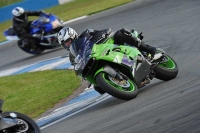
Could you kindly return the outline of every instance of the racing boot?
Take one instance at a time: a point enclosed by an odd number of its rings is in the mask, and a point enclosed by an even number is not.
[[[140,46],[139,45],[140,50],[144,51],[151,54],[151,57],[152,61],[155,60],[157,60],[161,58],[162,56],[163,58],[163,53],[156,53],[156,49],[157,51],[156,47],[155,47],[145,44],[142,42]]]
[[[123,28],[119,30],[114,33],[114,39],[116,44],[121,44],[126,43],[130,45],[131,46],[137,47],[139,50],[144,51],[151,54],[152,58],[155,55],[156,51],[156,47],[151,46],[146,44],[142,41],[140,40],[144,38],[141,38],[141,39],[134,36],[132,36],[131,32],[128,30]],[[134,32],[133,29],[132,32]]]
[[[33,40],[29,40],[30,46],[30,51],[32,52],[36,52],[38,50],[39,44],[39,39],[31,39]]]
[[[151,54],[151,55],[153,58],[156,52],[156,47],[151,46],[146,44],[143,42],[141,42],[138,46],[138,48],[142,51],[144,51]]]

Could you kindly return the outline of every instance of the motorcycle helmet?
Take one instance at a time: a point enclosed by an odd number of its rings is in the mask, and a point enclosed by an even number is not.
[[[74,42],[77,38],[78,40],[78,35],[75,30],[69,27],[65,27],[63,28],[59,31],[57,35],[58,41],[64,48],[69,50],[69,48],[73,41]]]
[[[12,11],[13,16],[17,19],[16,20],[23,22],[23,21],[27,20],[27,15],[26,17],[25,10],[21,7],[15,7]]]

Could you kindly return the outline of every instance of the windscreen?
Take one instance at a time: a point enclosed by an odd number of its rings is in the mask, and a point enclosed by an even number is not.
[[[43,17],[41,17],[36,20],[32,22],[31,27],[33,28],[37,28],[43,25],[44,24],[51,22],[50,21],[50,19]]]
[[[86,64],[87,64],[88,60],[89,60],[93,45],[95,44],[88,39],[89,38],[84,37],[82,38],[80,38],[75,41],[71,44],[70,49],[71,53],[73,54],[75,58],[75,62],[77,63],[76,68],[77,69],[83,69]]]

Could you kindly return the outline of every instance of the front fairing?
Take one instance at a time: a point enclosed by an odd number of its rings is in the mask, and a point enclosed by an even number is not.
[[[52,15],[48,15],[44,14],[42,15],[37,19],[31,23],[30,29],[30,33],[33,34],[35,34],[41,31],[42,30],[46,32],[49,32],[53,30],[53,29],[58,27],[62,25],[61,24],[57,17],[56,16],[51,14]]]
[[[70,47],[70,50],[75,57],[75,63],[76,61],[75,70],[76,70],[80,73],[77,75],[81,75],[82,71],[87,63],[89,61],[93,45],[94,45],[94,43],[90,41],[90,39],[86,37],[82,37],[84,38],[80,38],[73,42]]]
[[[12,127],[17,125],[18,121],[14,118],[1,118],[0,121],[0,131],[4,129]]]
[[[86,38],[80,38],[82,39],[78,39],[74,44],[81,44],[79,45],[70,45],[73,46],[71,47],[76,46],[76,48],[72,48],[75,50],[71,52],[76,57],[75,60],[77,64],[75,65],[75,69],[79,74],[77,75],[82,76],[82,71],[83,73],[84,78],[85,76],[86,70],[88,70],[88,69],[84,70],[85,66],[86,66],[89,60],[91,60],[90,61],[94,59],[96,63],[103,61],[105,62],[117,64],[125,68],[129,71],[132,72],[133,77],[134,75],[138,55],[141,55],[141,52],[136,48],[128,46],[112,44],[114,43],[114,40],[111,38],[107,40],[104,44],[95,44],[90,41]],[[98,65],[93,69],[98,69],[93,71],[99,71],[97,70],[101,68],[98,68],[99,65]]]
[[[15,126],[19,123],[18,122],[16,118],[17,118],[17,114],[14,112],[6,112],[6,113],[0,113],[0,130],[1,130]],[[8,113],[9,113],[9,115],[7,114]]]

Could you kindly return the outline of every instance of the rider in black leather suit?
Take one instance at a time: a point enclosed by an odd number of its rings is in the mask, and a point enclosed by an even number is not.
[[[134,46],[138,48],[139,50],[144,51],[151,54],[152,56],[154,55],[156,51],[156,47],[151,46],[146,44],[142,41],[141,41],[143,38],[144,37],[140,35],[139,37],[140,39],[133,37],[130,31],[126,29],[123,28],[119,30],[114,33],[113,34],[112,36],[114,40],[115,45],[116,44],[122,44],[126,43],[132,46]],[[92,35],[91,41],[95,43],[98,41],[100,42],[97,43],[99,43],[103,42],[103,41],[102,37],[101,39],[102,34],[108,35],[112,33],[111,29],[107,29],[99,31],[91,29],[88,29],[82,33],[79,37],[87,36]],[[102,40],[100,41],[98,40]]]
[[[129,46],[134,46],[138,48],[140,50],[151,54],[153,58],[156,52],[156,47],[151,46],[146,44],[142,41],[143,36],[140,34],[139,38],[134,37],[129,30],[123,28],[113,33],[111,30],[112,29],[106,29],[98,31],[99,30],[88,29],[83,32],[78,36],[78,35],[76,32],[76,31],[69,27],[64,27],[66,28],[61,29],[58,34],[58,40],[61,45],[66,49],[70,50],[70,46],[72,42],[79,38],[86,37],[84,36],[91,37],[91,39],[90,40],[96,44],[104,42],[107,38],[107,37],[111,37],[114,39],[114,43],[117,44],[121,45],[126,44],[124,43],[131,45]],[[72,54],[69,54],[71,64],[74,64],[74,58]]]
[[[28,21],[28,16],[39,16],[45,12],[41,11],[26,11],[22,8],[21,7],[17,7],[12,10],[13,17],[12,22],[13,28],[18,37],[22,40],[26,39],[26,41],[32,44],[34,45],[32,46],[38,45],[40,40],[39,40],[40,38],[32,36],[28,31],[31,23],[32,23],[32,21]]]

